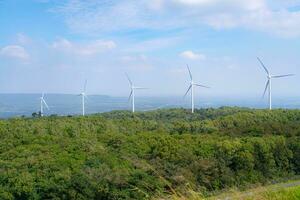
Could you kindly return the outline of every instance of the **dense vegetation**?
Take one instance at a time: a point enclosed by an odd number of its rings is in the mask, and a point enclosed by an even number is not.
[[[0,121],[0,199],[149,199],[178,192],[183,193],[187,188],[204,193],[234,186],[243,186],[256,183],[263,183],[273,180],[300,174],[300,110],[276,110],[272,111],[225,107],[218,109],[199,109],[193,116],[189,110],[179,109],[160,110],[133,114],[126,111],[117,111],[84,117],[69,117],[19,118]]]

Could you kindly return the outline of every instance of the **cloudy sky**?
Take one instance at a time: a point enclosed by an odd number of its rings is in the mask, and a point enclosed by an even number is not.
[[[296,77],[274,80],[274,94],[281,96],[300,96],[300,0],[157,0],[19,0],[0,0],[0,93],[38,93],[43,91],[50,93],[79,93],[83,86],[84,80],[88,79],[88,93],[124,96],[129,93],[128,83],[125,74],[127,72],[136,85],[151,88],[146,91],[141,91],[138,95],[153,96],[183,95],[188,86],[189,77],[186,68],[186,63],[190,66],[196,82],[208,85],[212,89],[199,89],[197,95],[238,97],[243,96],[261,97],[267,77],[255,57],[260,57],[273,74],[296,73]]]

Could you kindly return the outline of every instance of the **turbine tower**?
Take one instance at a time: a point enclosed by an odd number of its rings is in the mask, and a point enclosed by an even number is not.
[[[85,81],[83,90],[84,91],[77,96],[81,96],[82,100],[82,116],[85,116],[85,98],[87,98],[86,92],[87,80],[85,80]]]
[[[263,99],[268,89],[269,97],[269,110],[272,110],[272,79],[275,78],[279,78],[293,76],[294,74],[279,75],[273,76],[275,75],[271,75],[271,74],[267,68],[258,56],[257,58],[258,60],[261,65],[265,71],[267,75],[267,81],[263,95]]]
[[[130,101],[131,98],[132,107],[132,111],[134,114],[135,110],[135,90],[146,89],[148,88],[140,87],[136,87],[131,80],[127,73],[126,72],[126,76],[130,84],[131,91],[128,99]]]
[[[44,105],[49,111],[49,107],[46,102],[44,98],[44,93],[42,93],[42,96],[40,98],[40,116],[43,117],[44,115],[43,111],[44,113]]]
[[[189,71],[190,81],[190,85],[184,96],[185,98],[186,96],[189,92],[190,90],[191,92],[191,105],[192,113],[194,113],[194,89],[195,85],[197,87],[210,88],[207,86],[203,85],[195,83],[194,83],[192,74],[188,65],[187,64],[188,73]]]

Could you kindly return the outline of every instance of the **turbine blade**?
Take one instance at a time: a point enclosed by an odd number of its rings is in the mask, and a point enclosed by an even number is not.
[[[268,80],[266,84],[264,92],[262,96],[262,98],[264,98],[269,85],[270,81]]]
[[[184,96],[184,99],[188,93],[191,89],[192,85],[190,85]]]
[[[128,74],[126,73],[125,73],[128,80],[131,86],[133,85],[133,84]]]
[[[270,75],[270,74],[268,70],[264,64],[258,56],[257,58],[258,60],[268,75]]]
[[[286,74],[288,75],[284,75],[272,76],[272,78],[280,78],[285,77],[294,76],[296,74]]]
[[[187,67],[189,74],[191,80],[193,80],[192,74],[188,65],[187,66]]]
[[[194,85],[205,88],[211,88],[209,87],[204,85],[198,84],[194,84]]]
[[[134,87],[134,89],[148,89],[150,88],[140,87]]]
[[[49,110],[49,107],[44,99],[42,99],[43,102],[47,109]]]
[[[132,96],[133,92],[133,90],[131,90],[131,92],[129,96],[128,101],[129,102]]]

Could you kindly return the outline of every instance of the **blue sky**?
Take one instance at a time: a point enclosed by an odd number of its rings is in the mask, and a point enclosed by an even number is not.
[[[146,91],[141,91],[136,95],[149,96],[183,95],[189,84],[188,74],[185,65],[189,64],[197,82],[211,86],[211,89],[200,89],[196,91],[197,96],[218,96],[235,97],[250,96],[259,98],[263,91],[266,77],[255,56],[260,56],[273,74],[294,73],[298,76],[275,80],[273,94],[279,96],[300,96],[300,58],[300,0],[253,0],[249,1],[233,0],[124,0],[120,1],[100,0],[0,0],[0,93],[80,93],[85,79],[88,79],[88,93],[118,96],[126,96],[129,92],[129,86],[124,73],[128,73],[136,84],[151,88]]]

